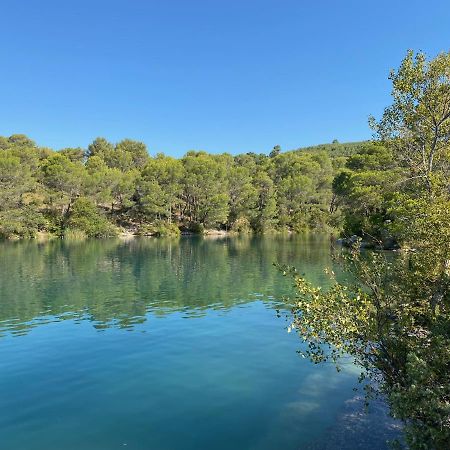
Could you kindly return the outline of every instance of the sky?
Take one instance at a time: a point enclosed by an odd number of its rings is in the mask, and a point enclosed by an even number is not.
[[[379,117],[390,101],[389,70],[398,67],[408,49],[421,50],[432,56],[450,49],[450,2],[446,0],[367,1],[239,0],[0,0],[0,135],[25,133],[40,145],[55,148],[86,146],[100,135],[115,143],[126,137],[147,143],[150,154],[161,152],[178,157],[193,149],[216,153],[267,152],[276,144],[285,150],[337,140],[341,142],[369,139],[372,134],[367,124],[368,115]]]

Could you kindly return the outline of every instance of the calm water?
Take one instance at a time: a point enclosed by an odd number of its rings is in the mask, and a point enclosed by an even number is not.
[[[273,261],[293,263],[317,283],[327,283],[323,268],[330,265],[330,246],[328,237],[315,236],[307,238],[248,238],[218,239],[183,238],[179,241],[148,239],[75,242],[52,241],[48,243],[24,242],[0,244],[0,448],[5,450],[78,449],[280,449],[319,448],[337,438],[333,435],[354,393],[357,371],[351,369],[339,374],[331,366],[316,366],[298,357],[299,338],[286,332],[286,319],[277,316],[278,300],[290,291],[290,282],[279,275],[272,265]]]

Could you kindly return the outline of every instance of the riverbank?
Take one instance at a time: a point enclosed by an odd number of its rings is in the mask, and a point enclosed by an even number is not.
[[[185,227],[181,227],[166,234],[164,230],[154,229],[141,230],[135,227],[118,227],[117,232],[109,236],[104,236],[94,237],[94,239],[99,239],[116,237],[122,240],[132,239],[138,237],[150,237],[154,238],[161,237],[172,237],[187,236],[220,237],[246,235],[282,235],[305,234],[303,233],[297,233],[291,230],[268,230],[263,233],[257,233],[251,230],[241,231],[218,229],[202,229],[198,231],[193,231]],[[89,238],[84,232],[72,229],[63,234],[54,233],[47,231],[39,231],[31,235],[11,235],[0,240],[10,241],[29,240],[35,240],[41,242],[53,239],[82,240]],[[323,233],[318,230],[312,230],[305,233]]]

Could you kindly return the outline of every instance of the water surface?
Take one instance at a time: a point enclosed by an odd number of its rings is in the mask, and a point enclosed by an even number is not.
[[[353,398],[357,371],[351,370],[338,374],[332,366],[316,366],[296,355],[301,343],[296,335],[287,333],[285,319],[277,314],[282,296],[290,292],[290,284],[272,265],[274,261],[294,264],[314,282],[324,285],[328,281],[322,269],[331,265],[329,237],[324,236],[280,238],[223,238],[217,239],[183,238],[179,240],[138,239],[125,242],[113,240],[77,242],[52,241],[47,243],[15,242],[0,244],[0,448],[10,450],[89,449],[280,449],[319,448],[325,437],[335,429],[349,400]],[[326,439],[328,449],[334,438]]]

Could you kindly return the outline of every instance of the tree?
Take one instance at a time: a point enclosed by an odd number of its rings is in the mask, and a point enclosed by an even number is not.
[[[109,204],[112,213],[117,206],[121,210],[133,206],[132,198],[136,190],[136,185],[140,175],[136,168],[124,171],[116,167],[111,167],[101,156],[95,155],[89,157],[86,164],[86,168],[89,176],[86,181],[86,192],[94,199],[97,204]]]
[[[45,222],[38,208],[41,203],[38,197],[34,195],[37,188],[36,180],[32,177],[32,173],[29,166],[22,164],[20,158],[12,154],[8,151],[2,151],[0,154],[0,237],[8,237],[17,236],[24,237],[33,237],[38,230],[43,227]]]
[[[141,142],[128,139],[124,139],[117,144],[115,148],[115,153],[117,154],[124,153],[130,155],[132,163],[132,167],[137,168],[143,168],[149,159],[149,155],[145,144]],[[127,167],[124,169],[128,169],[131,167]]]
[[[44,184],[63,202],[62,213],[68,215],[73,202],[81,195],[86,182],[86,171],[84,166],[80,163],[71,161],[67,156],[60,154],[55,154],[43,161],[41,168],[43,177]]]
[[[277,191],[279,218],[282,224],[291,227],[301,229],[307,229],[307,205],[309,197],[314,194],[314,183],[311,177],[299,174],[297,175],[290,175],[280,180]]]
[[[6,155],[17,158],[29,172],[36,186],[23,197],[29,209],[40,215],[44,214],[47,220],[46,230],[60,232],[75,200],[81,196],[88,198],[98,207],[106,211],[108,219],[114,223],[128,224],[132,230],[156,228],[155,221],[161,229],[175,222],[170,228],[173,232],[180,226],[200,229],[205,226],[230,228],[237,231],[280,229],[286,228],[295,231],[310,229],[328,229],[330,225],[340,226],[339,215],[334,214],[337,206],[347,204],[335,194],[332,202],[331,181],[333,173],[344,168],[349,156],[361,147],[362,143],[337,144],[332,147],[328,144],[304,150],[281,153],[279,146],[275,146],[271,158],[264,154],[247,153],[233,157],[229,154],[211,155],[204,152],[188,152],[183,159],[178,160],[161,155],[151,159],[143,142],[127,139],[114,144],[101,137],[95,139],[85,152],[80,148],[65,148],[57,152],[38,146],[25,135],[14,135],[10,137],[0,137],[0,151]],[[360,172],[356,165],[353,172]]]
[[[87,157],[89,158],[93,156],[97,156],[101,158],[105,161],[109,159],[114,151],[114,146],[104,138],[98,136],[88,147],[86,154]]]
[[[277,209],[275,188],[272,180],[268,174],[264,171],[260,170],[253,176],[253,182],[257,192],[257,198],[255,208],[252,214],[252,219],[251,221],[253,229],[258,232],[262,232],[270,230],[274,228],[277,222],[276,215]]]
[[[73,162],[83,163],[85,158],[85,154],[86,154],[85,150],[79,147],[75,148],[65,148],[61,150],[60,151],[61,154],[65,156]]]
[[[116,235],[117,233],[115,229],[99,211],[93,202],[87,198],[83,197],[79,197],[74,203],[67,220],[67,229],[75,229],[83,232],[89,237],[107,237]]]
[[[9,137],[8,140],[9,143],[17,147],[34,147],[36,146],[35,142],[23,134],[14,134]]]
[[[272,177],[277,188],[277,194],[278,216],[280,225],[299,231],[312,228],[321,228],[325,226],[326,219],[320,216],[327,215],[330,201],[330,192],[333,170],[330,158],[324,152],[308,153],[300,153],[289,152],[274,158],[272,166],[268,170]]]
[[[182,214],[189,222],[198,223],[207,226],[214,226],[226,223],[229,209],[228,202],[229,196],[227,182],[227,174],[225,161],[218,156],[209,155],[204,152],[189,152],[182,160],[184,168],[183,191],[182,197],[184,204],[182,210]]]
[[[91,156],[86,163],[87,176],[86,185],[86,194],[98,205],[102,204],[111,205],[112,210],[114,206],[114,200],[112,191],[114,186],[117,182],[121,175],[117,173],[117,170],[109,168],[106,164],[103,159],[98,156]]]
[[[444,53],[428,63],[421,53],[414,58],[410,51],[398,71],[392,73],[394,101],[376,126],[382,142],[378,145],[368,147],[348,160],[347,168],[334,179],[335,194],[350,198],[345,214],[348,218],[361,216],[362,209],[366,220],[372,224],[378,221],[406,248],[413,247],[415,252],[403,252],[395,257],[381,253],[361,253],[358,242],[343,262],[355,283],[338,281],[331,270],[332,286],[328,291],[315,287],[293,269],[284,267],[284,274],[292,274],[298,293],[292,308],[292,327],[308,345],[304,355],[316,362],[332,361],[338,364],[341,358],[350,355],[363,370],[361,379],[368,381],[367,389],[369,393],[379,392],[385,395],[393,415],[405,421],[405,433],[408,445],[413,449],[446,449],[450,440],[450,384],[447,379],[450,368],[450,208],[448,157],[450,130],[448,123],[450,103],[450,56]],[[399,168],[389,157],[390,152],[398,160]]]
[[[239,219],[244,220],[250,223],[252,212],[256,208],[257,194],[257,189],[254,185],[250,171],[247,167],[234,165],[230,170],[228,174],[229,198],[229,202],[230,210],[228,218],[229,224],[232,227]]]
[[[111,185],[111,190],[113,201],[111,208],[112,210],[118,206],[120,210],[131,207],[134,204],[132,198],[136,190],[136,186],[138,182],[140,175],[136,169],[123,172],[118,169],[112,169],[110,173],[112,182]]]
[[[275,145],[269,155],[270,158],[273,158],[277,156],[281,153],[281,147],[278,145]]]
[[[450,439],[449,407],[450,389],[448,378],[450,363],[450,204],[449,198],[440,198],[431,204],[426,201],[406,204],[401,219],[409,225],[402,229],[406,240],[418,249],[416,253],[405,253],[393,260],[378,252],[369,256],[360,253],[359,248],[354,247],[350,257],[344,260],[346,270],[357,280],[357,284],[339,283],[331,271],[333,286],[325,291],[312,285],[293,270],[284,268],[284,273],[293,275],[298,294],[292,309],[293,319],[290,329],[297,330],[301,338],[308,346],[304,354],[316,363],[330,361],[337,363],[349,354],[362,369],[361,379],[370,380],[369,393],[379,392],[385,395],[395,417],[404,420],[407,440],[412,449],[445,449]]]
[[[444,182],[448,184],[450,125],[450,53],[442,53],[428,62],[425,54],[409,51],[397,71],[391,71],[393,104],[385,110],[382,118],[378,123],[372,118],[371,123],[381,141],[388,143],[402,164],[409,168],[411,180],[417,180],[423,184],[431,195],[434,184]]]
[[[346,166],[338,172],[333,181],[332,186],[334,196],[333,201],[333,208],[342,207],[344,215],[344,221],[343,228],[346,235],[355,235],[363,237],[367,240],[385,241],[386,245],[393,242],[389,229],[390,222],[393,218],[389,211],[392,202],[396,194],[404,183],[404,178],[408,176],[406,169],[398,166],[391,149],[377,142],[365,143],[358,151],[347,159]]]
[[[179,203],[182,190],[182,181],[184,170],[180,161],[162,154],[158,154],[155,158],[150,158],[142,172],[138,188],[141,206],[144,212],[153,218],[163,218],[170,223]]]

